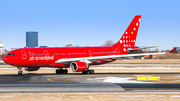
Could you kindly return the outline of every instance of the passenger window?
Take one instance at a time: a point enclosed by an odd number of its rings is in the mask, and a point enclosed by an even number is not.
[[[13,56],[15,56],[14,52],[12,55]]]

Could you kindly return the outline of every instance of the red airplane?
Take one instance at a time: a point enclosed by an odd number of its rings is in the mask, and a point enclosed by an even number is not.
[[[22,76],[22,72],[21,70],[23,66],[27,71],[36,71],[41,67],[45,67],[60,68],[56,70],[56,74],[67,74],[68,72],[67,68],[69,68],[74,72],[81,72],[84,74],[93,74],[94,70],[89,70],[89,65],[94,65],[108,63],[114,61],[118,59],[127,58],[131,58],[134,56],[140,56],[156,54],[166,54],[164,53],[152,53],[134,54],[130,54],[134,51],[135,51],[142,48],[135,46],[136,38],[139,26],[140,25],[141,15],[136,15],[126,30],[123,35],[117,43],[112,46],[89,47],[68,47],[48,48],[24,48],[11,51],[3,58],[3,61],[7,63],[8,64],[15,66],[19,69],[18,74]],[[61,69],[64,68],[66,69]]]

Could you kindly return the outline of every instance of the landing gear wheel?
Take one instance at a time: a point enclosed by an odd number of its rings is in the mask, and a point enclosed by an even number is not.
[[[94,70],[91,70],[91,74],[94,74]]]
[[[60,74],[60,70],[58,69],[56,69],[56,74]]]
[[[87,71],[83,71],[82,74],[87,74]]]
[[[60,74],[63,74],[64,70],[62,69],[60,69]]]
[[[94,74],[94,70],[86,70],[81,73],[83,74]]]
[[[87,74],[91,74],[91,71],[89,70],[87,70]]]
[[[68,72],[68,70],[66,68],[64,71],[64,74],[67,74]]]
[[[18,74],[19,75],[23,75],[23,71],[21,71],[22,67],[16,67],[19,69]]]
[[[55,73],[56,71],[56,74],[67,74],[68,72],[68,70],[66,69],[56,69]]]
[[[22,75],[23,73],[23,71],[18,71],[18,75]]]

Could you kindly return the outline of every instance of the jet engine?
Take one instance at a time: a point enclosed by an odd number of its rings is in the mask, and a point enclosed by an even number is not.
[[[24,69],[27,71],[36,71],[41,67],[28,67]]]
[[[128,47],[128,49],[127,49],[129,54],[137,50],[139,47],[135,46],[130,46],[132,47]]]
[[[70,65],[70,69],[74,72],[78,72],[85,71],[87,69],[87,65],[86,62],[74,61],[76,62],[72,62]]]

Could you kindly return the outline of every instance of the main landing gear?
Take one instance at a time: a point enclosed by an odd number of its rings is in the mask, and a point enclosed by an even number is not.
[[[22,70],[21,71],[22,67],[16,67],[19,69],[18,74],[19,75],[23,75],[23,71]]]
[[[66,69],[61,69],[63,68],[59,69],[56,69],[56,74],[67,74],[68,72],[68,70]]]
[[[94,70],[88,70],[90,69],[83,71],[82,74],[94,74]]]
[[[89,64],[87,64],[87,69],[84,71],[82,71],[82,74],[94,74],[94,70],[92,69],[91,71],[89,68]]]

